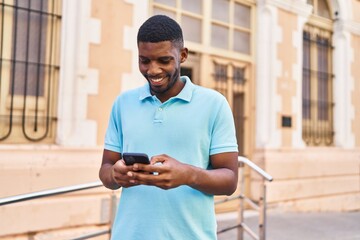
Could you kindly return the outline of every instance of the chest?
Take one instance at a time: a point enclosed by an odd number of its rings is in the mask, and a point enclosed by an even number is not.
[[[208,107],[199,107],[189,103],[179,102],[175,102],[170,104],[157,104],[145,103],[136,107],[127,106],[121,115],[122,122],[123,142],[129,145],[145,144],[148,146],[167,148],[175,146],[178,148],[201,147],[205,147],[210,145],[213,123],[212,110]]]

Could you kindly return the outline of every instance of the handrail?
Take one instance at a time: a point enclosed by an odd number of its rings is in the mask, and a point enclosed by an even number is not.
[[[83,240],[96,237],[99,236],[107,234],[110,234],[111,233],[111,229],[106,229],[108,230],[102,230],[94,232],[87,234],[82,235],[82,236],[70,239],[71,240]]]
[[[0,206],[13,203],[29,200],[39,198],[57,195],[76,191],[89,189],[98,187],[103,186],[102,182],[100,181],[97,181],[89,183],[75,185],[66,187],[62,187],[53,189],[46,190],[30,193],[13,196],[10,197],[0,198]]]
[[[245,157],[239,156],[238,159],[239,163],[244,163],[250,167],[258,173],[265,179],[270,182],[273,180],[273,177],[258,166],[247,158]]]

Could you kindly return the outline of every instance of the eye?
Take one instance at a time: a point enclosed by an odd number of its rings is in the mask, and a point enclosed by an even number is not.
[[[168,57],[162,57],[164,58],[159,58],[158,62],[159,60],[159,63],[164,64],[169,64],[170,63],[172,58]]]
[[[139,62],[143,64],[147,64],[151,61],[150,60],[146,58],[141,58],[140,56],[139,61]]]

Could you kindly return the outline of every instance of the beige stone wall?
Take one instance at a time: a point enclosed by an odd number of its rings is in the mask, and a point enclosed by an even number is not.
[[[100,165],[102,150],[99,148],[66,148],[54,146],[0,146],[1,171],[0,182],[9,184],[3,184],[0,190],[0,197],[2,197],[53,188],[94,181],[98,180],[98,169]]]
[[[303,150],[293,150],[289,149],[275,150],[268,150],[258,151],[254,156],[254,161],[260,165],[270,174],[274,177],[273,182],[267,184],[267,201],[270,207],[284,210],[299,211],[348,211],[360,209],[360,149],[356,150],[346,150],[334,148],[308,148]],[[259,176],[253,175],[252,193],[256,198],[259,193]]]
[[[280,96],[282,105],[281,106],[281,110],[278,114],[277,121],[277,127],[281,130],[282,140],[282,147],[288,147],[292,146],[292,132],[296,126],[294,126],[296,116],[293,116],[292,101],[293,98],[296,97],[296,81],[292,78],[293,74],[293,69],[294,64],[297,64],[297,49],[293,45],[293,41],[294,31],[297,31],[297,16],[292,13],[286,11],[278,10],[278,25],[281,26],[282,32],[282,40],[277,46],[277,57],[281,64],[282,69],[281,74],[276,83],[277,89],[277,94]],[[293,123],[291,128],[282,128],[281,123],[282,116],[292,117],[292,123]]]
[[[92,11],[91,16],[101,21],[101,44],[94,44],[90,45],[89,65],[99,71],[99,86],[97,95],[88,96],[88,118],[96,121],[98,126],[97,130],[97,143],[102,146],[104,137],[112,104],[116,96],[120,93],[121,87],[121,75],[130,71],[131,63],[131,53],[124,49],[124,26],[132,26],[132,6],[124,1],[112,0],[107,0],[105,5],[102,0],[92,0]]]
[[[353,20],[357,22],[360,22],[360,1],[356,0],[352,0],[352,8]]]
[[[0,239],[14,239],[15,234],[20,239],[27,239],[32,236],[36,239],[46,235],[48,239],[64,239],[80,235],[85,232],[106,228],[110,220],[110,190],[101,187],[89,190],[22,202],[6,205],[0,207]],[[0,181],[4,183],[0,189],[0,198],[61,187],[81,184],[98,181],[98,170],[100,165],[102,150],[94,148],[88,149],[65,148],[52,146],[16,146],[10,147],[1,147],[0,156],[1,161],[0,176]]]
[[[354,58],[351,69],[353,78],[354,80],[354,86],[352,96],[352,102],[354,105],[354,118],[352,122],[352,127],[355,137],[355,145],[360,148],[360,93],[360,67],[359,69],[360,63],[360,36],[355,36],[354,34],[352,37],[352,46],[354,50],[353,56]],[[359,4],[359,13],[360,11],[360,2]]]

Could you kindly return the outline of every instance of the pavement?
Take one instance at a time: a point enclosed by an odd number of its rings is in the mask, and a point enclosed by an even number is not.
[[[360,240],[360,211],[350,212],[324,212],[306,213],[284,212],[270,210],[267,211],[266,230],[266,240]],[[237,218],[236,213],[217,214],[218,226],[218,230],[220,230],[236,224]],[[258,214],[252,211],[250,212],[245,212],[245,223],[258,235]],[[237,240],[237,229],[233,229],[226,232],[218,234],[218,240]],[[245,232],[243,240],[249,240],[254,239]]]

